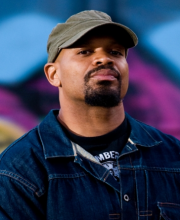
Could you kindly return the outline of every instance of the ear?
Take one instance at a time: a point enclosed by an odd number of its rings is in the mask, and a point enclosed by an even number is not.
[[[60,77],[57,72],[56,70],[56,66],[55,63],[47,63],[44,67],[44,71],[47,78],[50,84],[56,87],[60,87],[61,85]]]

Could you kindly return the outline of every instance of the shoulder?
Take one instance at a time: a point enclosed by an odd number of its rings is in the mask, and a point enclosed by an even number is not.
[[[160,140],[166,143],[170,143],[175,144],[180,147],[180,140],[179,140],[173,136],[168,134],[164,133],[158,129],[152,126],[151,126],[139,121],[137,121],[140,125],[145,131],[146,132],[150,135],[151,135],[152,138]]]
[[[143,164],[143,166],[150,167],[162,167],[170,169],[178,169],[179,171],[180,163],[180,141],[174,137],[170,135],[164,133],[157,129],[142,122],[136,120],[130,117],[128,117],[131,126],[131,130],[130,139],[132,140],[133,144],[135,144],[138,149],[138,151],[135,157],[136,157],[137,161],[141,160],[141,164]]]
[[[42,148],[41,145],[39,138],[38,131],[37,132],[37,127],[33,128],[33,129],[26,133],[18,139],[15,141],[0,154],[0,163],[8,158],[14,157],[13,158],[17,156],[19,158],[24,158],[25,154],[28,154],[33,151],[42,151],[41,148]]]
[[[30,189],[38,192],[38,188],[42,192],[43,179],[45,179],[46,172],[44,166],[45,160],[43,156],[43,150],[38,134],[38,130],[36,126],[35,128],[31,130],[18,139],[2,152],[0,156],[0,174],[1,180],[6,181],[12,180],[19,184],[21,184]]]
[[[135,142],[140,143],[140,145],[149,146],[151,146],[159,144],[166,146],[176,146],[180,148],[180,140],[168,134],[166,134],[152,126],[146,124],[133,118],[126,113],[126,115],[130,124],[131,128],[131,138],[135,140]]]

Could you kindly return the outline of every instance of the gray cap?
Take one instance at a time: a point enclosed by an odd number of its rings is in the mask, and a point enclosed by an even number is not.
[[[104,26],[105,25],[112,26],[116,27],[117,31],[122,35],[123,35],[126,47],[126,48],[130,48],[136,46],[138,42],[138,39],[135,33],[130,29],[122,24],[113,22],[110,16],[103,12],[92,10],[88,11],[83,11],[70,17],[65,23],[60,23],[54,28],[49,36],[48,42],[47,45],[48,58],[48,62],[54,62],[58,55],[61,49],[66,48],[70,46],[90,31],[98,27]]]

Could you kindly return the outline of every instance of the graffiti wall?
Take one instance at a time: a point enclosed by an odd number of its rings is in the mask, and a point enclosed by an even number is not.
[[[56,0],[52,1],[48,0],[26,1],[20,0],[16,1],[10,0],[6,0],[1,2],[0,13],[0,102],[0,152],[4,149],[11,143],[30,129],[37,125],[46,115],[50,109],[59,108],[58,97],[58,91],[47,82],[43,72],[43,67],[47,60],[46,45],[48,36],[53,27],[58,23],[64,22],[69,16],[83,10],[101,10],[110,14],[113,19],[118,22],[123,23],[133,29],[138,36],[139,40],[138,46],[129,51],[128,58],[130,73],[130,78],[128,94],[124,100],[125,108],[128,113],[137,119],[153,126],[180,139],[180,63],[179,59],[180,51],[180,2],[173,0],[170,1],[166,0],[153,1],[143,0],[115,0],[111,1],[107,0],[86,0],[82,1],[78,0]]]

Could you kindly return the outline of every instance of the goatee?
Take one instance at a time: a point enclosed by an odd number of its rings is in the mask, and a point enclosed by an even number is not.
[[[120,73],[112,67],[102,65],[92,70],[87,73],[84,79],[85,83],[85,91],[84,89],[85,97],[85,103],[91,106],[96,106],[108,108],[114,107],[118,105],[121,101],[121,80]],[[110,69],[114,71],[118,74],[117,81],[118,79],[118,84],[116,89],[114,89],[110,88],[112,82],[110,81],[100,81],[96,84],[100,86],[94,90],[88,83],[90,78],[91,73],[95,72],[102,69]]]

